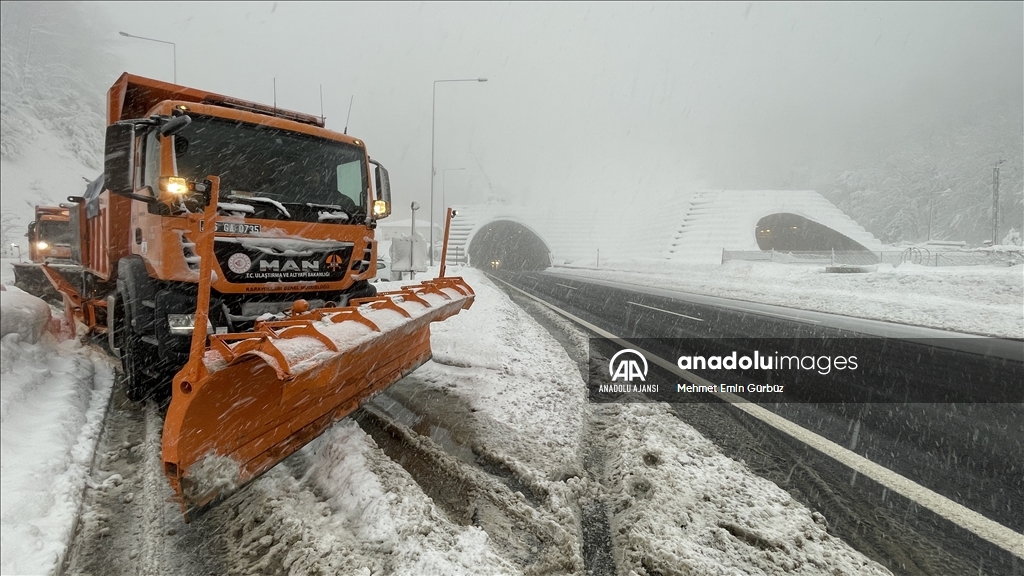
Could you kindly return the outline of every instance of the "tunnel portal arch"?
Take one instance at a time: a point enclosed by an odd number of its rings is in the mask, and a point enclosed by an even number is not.
[[[775,213],[763,217],[757,222],[755,234],[758,247],[763,251],[797,252],[814,251],[844,251],[855,252],[860,251],[869,252],[868,248],[847,236],[829,227],[799,215],[790,213]]]
[[[490,222],[480,227],[469,240],[467,249],[470,264],[476,268],[518,271],[547,269],[551,264],[551,252],[544,240],[535,232],[521,223],[505,219]]]

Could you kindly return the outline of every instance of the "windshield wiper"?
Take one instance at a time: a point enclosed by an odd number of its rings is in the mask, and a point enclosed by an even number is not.
[[[335,210],[343,211],[347,212],[347,210],[341,206],[336,204],[331,204],[309,203],[290,202],[284,204],[299,206],[304,206],[313,208],[317,208]]]
[[[327,204],[307,202],[284,202],[283,204],[290,206],[302,207],[316,209],[318,221],[336,221],[347,222],[351,220],[358,209],[352,210],[337,204]]]
[[[241,212],[247,214],[255,214],[255,208],[248,204],[240,204],[225,202],[218,202],[218,209],[227,212]]]
[[[273,206],[283,216],[288,219],[292,218],[289,212],[282,203],[272,199],[258,196],[242,196],[234,194],[231,194],[226,197],[231,200],[240,201],[244,203],[251,202]]]

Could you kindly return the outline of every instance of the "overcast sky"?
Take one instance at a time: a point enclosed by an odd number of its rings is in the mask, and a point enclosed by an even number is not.
[[[435,188],[439,213],[444,169],[464,168],[447,172],[447,202],[479,202],[494,194],[514,202],[538,203],[557,196],[638,199],[696,186],[764,188],[782,187],[794,170],[843,166],[880,153],[909,134],[955,115],[1024,109],[1024,14],[1021,3],[608,3],[241,3],[133,3],[103,3],[114,29],[101,32],[131,73],[170,80],[173,72],[170,46],[120,37],[117,30],[176,42],[178,83],[267,103],[273,102],[276,77],[278,106],[319,114],[321,84],[328,127],[342,131],[350,97],[354,96],[349,133],[366,140],[371,155],[390,169],[398,206],[429,201],[433,80],[484,77],[490,81],[437,84]]]

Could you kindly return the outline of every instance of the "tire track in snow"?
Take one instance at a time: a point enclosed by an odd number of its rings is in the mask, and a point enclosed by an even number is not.
[[[108,574],[204,576],[223,573],[223,555],[220,550],[218,532],[224,528],[204,519],[186,525],[177,504],[170,501],[173,491],[161,475],[161,444],[162,416],[160,407],[151,402],[141,406],[126,399],[122,387],[116,387],[110,404],[88,484],[78,527],[62,573],[74,576],[96,576]]]
[[[160,445],[162,422],[154,402],[148,401],[145,406],[145,436],[143,442],[145,457],[141,464],[143,502],[145,507],[145,517],[149,519],[141,542],[142,548],[140,562],[143,574],[160,574],[167,573],[165,564],[166,546],[166,532],[164,514],[160,504],[162,500],[158,484],[161,479],[156,477],[161,468]]]
[[[583,441],[584,469],[592,489],[580,499],[580,522],[583,558],[586,574],[596,576],[612,575],[618,572],[607,507],[608,495],[603,483],[603,471],[607,457],[607,451],[600,443],[600,436],[606,433],[603,420],[595,415],[590,403],[585,405],[586,415],[584,421],[586,428],[582,436]],[[549,309],[511,291],[508,297],[531,315],[563,348],[572,361],[577,364],[581,377],[585,382],[589,375],[588,338],[572,324]]]
[[[485,530],[503,556],[521,566],[526,574],[582,574],[583,566],[575,518],[571,519],[567,528],[566,516],[572,514],[566,509],[550,510],[548,506],[533,506],[521,491],[515,492],[502,480],[453,456],[429,438],[422,436],[371,407],[364,407],[355,416],[356,420],[390,458],[404,467],[435,502],[444,509],[452,521],[464,525],[477,525]]]

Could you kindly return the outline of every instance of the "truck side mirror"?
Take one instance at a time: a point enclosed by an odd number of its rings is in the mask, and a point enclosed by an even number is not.
[[[371,161],[375,166],[376,196],[372,212],[375,219],[385,218],[391,214],[391,194],[389,178],[387,170],[379,163]]]
[[[163,136],[172,136],[176,134],[191,123],[191,118],[187,115],[180,115],[172,118],[161,126],[160,133]]]
[[[117,194],[132,194],[134,190],[133,176],[134,172],[135,133],[133,124],[123,124],[117,123],[107,127],[105,139],[104,168],[104,179],[106,188]]]

